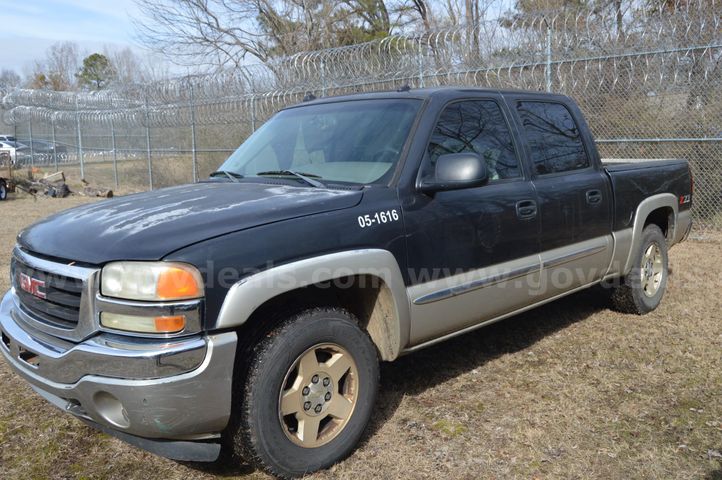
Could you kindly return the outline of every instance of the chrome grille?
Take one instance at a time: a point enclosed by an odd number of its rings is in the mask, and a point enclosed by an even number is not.
[[[73,329],[78,325],[83,289],[83,284],[82,280],[41,270],[25,264],[17,259],[13,259],[12,267],[13,281],[22,308],[37,319],[52,326],[69,329]],[[30,281],[32,285],[41,285],[38,290],[42,297],[27,291],[23,286],[23,276]]]
[[[11,268],[15,308],[13,316],[16,320],[38,330],[56,337],[76,342],[86,339],[98,329],[95,312],[95,298],[100,270],[91,266],[80,266],[73,262],[59,262],[35,255],[16,247],[13,252]]]

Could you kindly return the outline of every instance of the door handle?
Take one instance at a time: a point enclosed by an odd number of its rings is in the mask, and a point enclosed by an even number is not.
[[[589,205],[595,205],[601,203],[602,199],[603,199],[602,192],[599,190],[590,190],[586,192],[586,200]]]
[[[517,217],[522,220],[531,219],[537,216],[537,205],[535,201],[531,200],[523,200],[516,203],[516,209]]]

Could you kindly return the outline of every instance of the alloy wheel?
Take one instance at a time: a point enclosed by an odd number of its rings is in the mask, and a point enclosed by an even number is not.
[[[278,408],[279,420],[286,436],[294,443],[305,448],[315,448],[330,442],[342,432],[353,414],[358,397],[358,370],[353,358],[343,347],[332,343],[323,343],[311,347],[298,357],[286,374],[279,397]]]

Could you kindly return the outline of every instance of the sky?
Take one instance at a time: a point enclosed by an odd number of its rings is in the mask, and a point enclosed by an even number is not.
[[[104,46],[115,48],[131,47],[138,53],[145,52],[134,40],[135,30],[132,21],[132,16],[138,16],[139,12],[133,0],[0,0],[0,69],[10,68],[21,74],[32,67],[34,60],[44,58],[45,50],[54,43],[61,41],[75,41],[80,47],[82,52],[102,51]]]

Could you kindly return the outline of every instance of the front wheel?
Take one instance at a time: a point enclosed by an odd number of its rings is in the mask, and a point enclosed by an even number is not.
[[[643,230],[641,246],[634,254],[634,266],[621,285],[615,288],[612,294],[612,300],[615,309],[623,313],[631,313],[641,315],[650,312],[658,307],[665,292],[668,275],[668,249],[665,236],[657,225],[649,225]]]
[[[6,200],[8,190],[5,181],[1,180],[0,181],[0,201]]]
[[[305,311],[288,319],[268,334],[255,348],[244,378],[237,382],[237,393],[240,397],[238,416],[231,426],[234,453],[275,476],[291,478],[329,467],[349,454],[359,440],[371,416],[378,386],[379,367],[376,349],[367,333],[360,328],[350,313],[340,309],[323,308]]]

